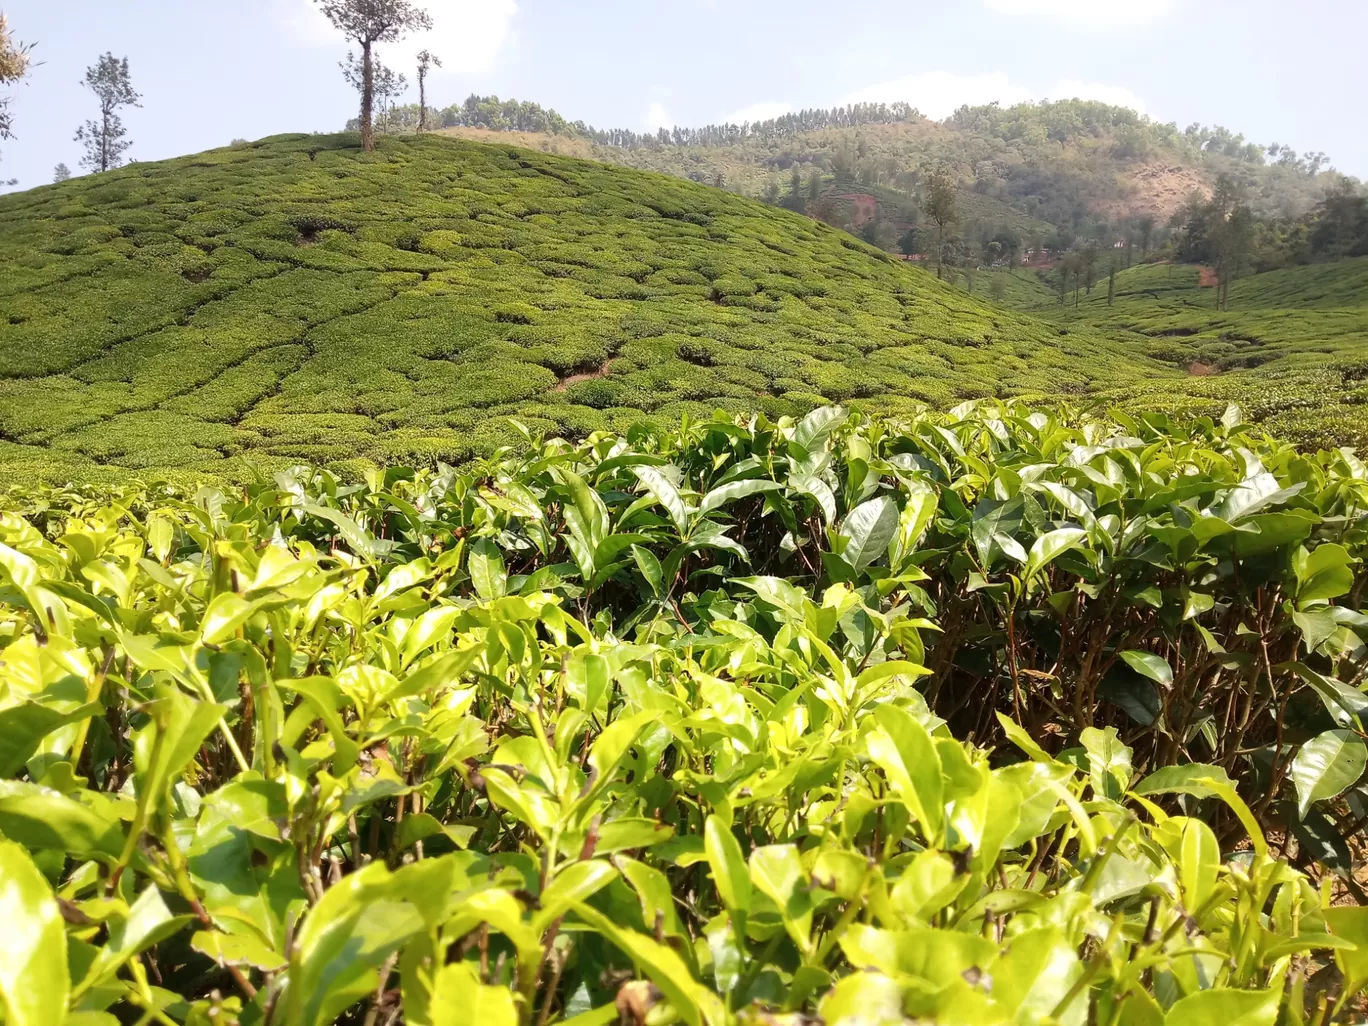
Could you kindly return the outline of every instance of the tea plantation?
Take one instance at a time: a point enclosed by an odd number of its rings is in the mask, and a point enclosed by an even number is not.
[[[0,686],[0,1014],[5,1026],[1068,1026],[1279,1026],[1363,1022],[1368,998],[1368,690],[1368,465],[1342,442],[1368,439],[1364,260],[1269,274],[1238,283],[1224,313],[1191,267],[1141,266],[1062,307],[1046,281],[1013,274],[996,307],[821,224],[702,185],[545,154],[438,138],[388,139],[364,157],[352,137],[289,136],[0,197]]]
[[[1061,329],[987,306],[818,222],[677,179],[502,147],[431,137],[387,138],[375,154],[361,155],[354,137],[300,135],[128,168],[0,199],[0,465],[30,477],[114,477],[122,470],[245,477],[306,461],[356,474],[368,466],[461,461],[514,437],[510,416],[537,432],[576,438],[650,417],[663,424],[722,410],[798,415],[830,401],[902,413],[922,403],[946,407],[967,398],[1102,390],[1172,372],[1089,329]]]
[[[1003,302],[1075,329],[1093,329],[1127,344],[1131,351],[1188,372],[1186,378],[1152,377],[1138,389],[1128,386],[1099,396],[1134,412],[1156,409],[1217,416],[1227,403],[1236,402],[1263,427],[1309,447],[1368,444],[1368,259],[1354,259],[1278,270],[1243,278],[1232,284],[1229,311],[1216,310],[1215,289],[1199,285],[1199,269],[1191,265],[1143,264],[1117,273],[1115,301],[1109,306],[1106,278],[1075,304],[1072,291],[1061,306],[1053,282],[1026,271],[995,272],[982,278],[1003,277]]]

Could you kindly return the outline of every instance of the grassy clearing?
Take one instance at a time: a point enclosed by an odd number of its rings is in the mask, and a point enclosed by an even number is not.
[[[692,183],[528,151],[429,137],[384,140],[379,153],[363,157],[350,136],[291,136],[72,181],[0,200],[0,460],[29,474],[100,474],[101,468],[240,476],[304,461],[354,472],[378,464],[455,462],[514,438],[508,417],[538,431],[574,438],[652,417],[661,423],[723,410],[797,415],[833,400],[890,412],[978,397],[1094,392],[1165,372],[1159,365],[1092,331],[1059,328],[979,302],[820,223]]]

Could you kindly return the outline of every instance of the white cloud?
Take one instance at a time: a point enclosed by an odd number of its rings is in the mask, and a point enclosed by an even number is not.
[[[976,106],[997,102],[1005,106],[1044,98],[1096,100],[1145,112],[1144,104],[1140,97],[1124,87],[1073,80],[1061,81],[1042,93],[1037,93],[1011,80],[1005,73],[995,72],[972,76],[932,70],[873,85],[848,94],[840,100],[840,104],[906,101],[926,116],[940,121],[965,104]]]
[[[1135,24],[1163,17],[1175,9],[1177,0],[984,0],[990,10],[1004,14],[1053,17],[1070,21],[1097,24]]]
[[[739,125],[747,123],[755,123],[771,120],[792,112],[793,108],[790,104],[776,102],[766,103],[762,102],[750,105],[731,112],[723,116],[722,123]]]
[[[652,132],[662,128],[673,128],[676,123],[662,102],[650,102],[645,119],[645,127]]]
[[[426,5],[435,25],[431,32],[412,35],[398,42],[380,45],[376,48],[385,64],[413,78],[417,52],[427,48],[443,61],[443,69],[433,69],[432,74],[484,73],[491,70],[512,36],[512,23],[518,11],[517,0],[437,0]],[[333,46],[341,50],[349,45],[320,12],[313,0],[276,0],[277,18],[300,43],[312,46]]]

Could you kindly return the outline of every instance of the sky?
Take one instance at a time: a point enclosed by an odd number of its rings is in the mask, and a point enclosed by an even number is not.
[[[385,62],[403,71],[423,46],[442,57],[445,67],[429,80],[429,105],[444,107],[475,92],[535,101],[595,126],[639,129],[761,119],[792,109],[833,106],[861,100],[907,101],[931,117],[945,117],[961,104],[1084,97],[1131,106],[1162,122],[1221,124],[1253,141],[1326,152],[1339,170],[1368,179],[1367,84],[1361,44],[1368,35],[1368,1],[1354,0],[825,0],[416,0],[433,14],[433,32],[383,48]],[[337,68],[349,46],[318,14],[311,0],[0,0],[16,37],[36,44],[37,66],[27,82],[11,89],[17,139],[0,144],[0,178],[27,188],[48,182],[58,161],[79,173],[75,129],[96,112],[93,95],[81,85],[85,71],[105,50],[128,59],[143,106],[124,112],[136,160],[155,160],[284,132],[339,130],[355,114],[356,100]]]

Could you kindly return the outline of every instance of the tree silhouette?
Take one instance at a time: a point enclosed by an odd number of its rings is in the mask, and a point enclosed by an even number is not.
[[[407,0],[315,0],[323,14],[348,39],[357,43],[361,50],[358,75],[361,95],[360,124],[362,147],[367,153],[374,149],[374,110],[376,95],[376,63],[373,52],[376,44],[396,41],[413,31],[430,30],[432,26],[431,16]]]
[[[87,72],[84,84],[95,93],[100,105],[100,119],[88,121],[76,132],[75,140],[85,145],[86,152],[79,163],[91,171],[100,172],[121,166],[123,155],[133,144],[125,138],[127,132],[117,112],[120,107],[129,106],[140,107],[140,95],[132,88],[128,57],[119,59],[107,52]]]
[[[13,37],[9,29],[4,15],[0,12],[0,85],[8,85],[22,81],[31,68],[30,52],[31,46],[19,43]],[[13,138],[12,127],[12,115],[9,110],[10,97],[0,98],[0,139]]]
[[[954,182],[947,168],[937,167],[926,176],[923,209],[927,216],[937,227],[937,241],[936,262],[938,279],[943,278],[943,270],[946,227],[958,221],[957,192]]]
[[[418,54],[418,73],[417,78],[419,89],[419,115],[418,132],[426,131],[426,121],[427,111],[425,83],[427,75],[432,67],[441,69],[443,65],[440,59],[429,51],[425,49]]]

